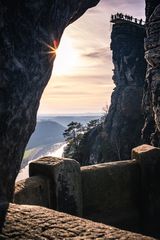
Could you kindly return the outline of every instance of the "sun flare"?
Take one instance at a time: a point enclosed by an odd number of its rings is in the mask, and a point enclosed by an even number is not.
[[[71,39],[67,37],[64,36],[61,41],[60,45],[59,46],[56,50],[56,59],[54,63],[54,67],[53,72],[55,75],[69,75],[76,71],[76,67],[79,60],[79,58],[78,53],[74,47]]]

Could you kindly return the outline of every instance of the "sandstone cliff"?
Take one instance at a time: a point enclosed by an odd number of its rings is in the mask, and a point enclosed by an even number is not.
[[[111,48],[113,52],[114,73],[113,78],[116,87],[112,96],[112,100],[108,115],[105,122],[104,129],[106,132],[108,141],[110,142],[113,147],[114,151],[117,151],[118,157],[120,159],[126,159],[130,158],[131,149],[141,143],[141,131],[143,124],[143,114],[141,106],[145,76],[146,68],[146,64],[144,58],[144,49],[143,47],[145,34],[145,30],[143,26],[137,24],[129,23],[121,23],[119,24],[114,24],[111,39],[112,39]]]
[[[159,25],[160,17],[160,8],[159,1],[146,1],[146,13],[148,21],[146,27],[147,37],[145,40],[145,56],[148,63],[146,78],[145,89],[143,101],[143,105],[145,110],[145,125],[143,131],[143,139],[147,142],[152,144],[155,146],[160,146],[160,70],[159,72],[160,66],[160,61],[159,63],[160,55],[160,46],[159,42],[160,30],[160,23]]]
[[[149,18],[152,14],[157,6],[159,5],[159,1],[157,0],[148,0],[144,1],[146,2],[146,19],[148,23]]]
[[[141,132],[144,122],[143,112],[141,106],[145,76],[146,68],[146,63],[144,59],[144,46],[145,28],[141,25],[124,21],[126,22],[114,23],[111,36],[111,48],[113,55],[114,73],[113,80],[116,86],[112,95],[112,99],[108,114],[107,114],[104,125],[93,130],[84,137],[81,148],[83,149],[83,145],[89,142],[89,150],[85,148],[85,154],[82,153],[82,162],[89,163],[98,162],[102,162],[125,159],[130,159],[131,149],[141,143]]]
[[[146,0],[146,37],[144,43],[145,51],[145,55],[148,65],[146,70],[144,59],[143,61],[143,38],[145,35],[144,30],[139,28],[138,38],[135,38],[135,43],[129,35],[134,35],[135,30],[133,27],[128,30],[133,33],[128,35],[128,44],[127,42],[127,38],[124,33],[127,32],[122,25],[123,33],[120,30],[118,25],[113,26],[112,38],[113,62],[115,67],[113,79],[116,85],[116,87],[112,95],[112,103],[107,117],[105,123],[101,128],[95,129],[86,135],[82,143],[81,148],[85,150],[81,160],[86,163],[92,163],[98,161],[103,161],[117,159],[123,159],[130,158],[130,148],[140,143],[140,135],[143,142],[156,146],[160,146],[160,77],[159,68],[160,70],[159,55],[159,39],[160,29],[159,25],[160,17],[160,4],[158,0]],[[88,150],[82,146],[88,142]],[[143,99],[142,96],[143,82],[144,84]],[[142,109],[144,115],[144,126],[143,123]],[[140,107],[141,98],[142,100],[142,108],[141,110]],[[145,70],[146,72],[145,84],[144,82]],[[136,54],[139,59],[135,58]],[[131,51],[128,55],[127,51]],[[134,44],[131,47],[130,43]],[[132,57],[132,50],[134,58]],[[135,25],[136,31],[138,30]]]
[[[17,0],[13,1],[8,0],[4,1],[0,0],[0,77],[0,164],[0,211],[5,208],[6,202],[11,201],[13,194],[15,180],[20,168],[21,161],[29,138],[34,130],[36,122],[36,115],[42,93],[47,84],[52,72],[53,63],[56,55],[55,51],[65,28],[71,23],[80,17],[87,9],[96,5],[100,0],[75,0],[67,1],[63,0],[59,1],[54,0],[52,1],[41,0],[29,1],[26,0],[22,1]],[[0,217],[0,222],[3,220]]]

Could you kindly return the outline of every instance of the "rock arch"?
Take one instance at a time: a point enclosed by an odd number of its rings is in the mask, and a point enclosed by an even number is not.
[[[5,0],[0,0],[0,84],[0,208],[4,203],[12,200],[15,179],[18,173],[25,148],[30,136],[34,130],[36,122],[36,114],[41,96],[46,85],[50,77],[55,56],[54,49],[59,41],[64,30],[67,26],[81,16],[87,9],[96,5],[100,0],[40,0],[26,0],[22,1],[18,0],[13,1]],[[49,54],[50,50],[52,50],[52,54]]]

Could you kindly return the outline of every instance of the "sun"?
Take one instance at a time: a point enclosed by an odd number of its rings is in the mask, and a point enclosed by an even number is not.
[[[56,58],[54,64],[53,74],[56,75],[71,75],[76,71],[76,67],[78,64],[79,59],[78,52],[73,45],[72,40],[71,38],[64,36],[61,41],[59,46],[56,50]]]

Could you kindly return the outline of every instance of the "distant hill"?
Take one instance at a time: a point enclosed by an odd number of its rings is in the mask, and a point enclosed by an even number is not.
[[[92,120],[100,118],[100,115],[94,115],[88,116],[82,115],[84,116],[78,116],[74,115],[62,116],[46,115],[42,116],[44,115],[39,115],[38,117],[38,121],[42,121],[40,120],[47,121],[55,121],[64,126],[67,127],[68,124],[73,121],[76,122],[80,122],[81,124],[85,124]]]
[[[63,133],[65,129],[65,127],[58,123],[53,121],[48,120],[44,121],[46,120],[38,122],[37,123],[35,130],[30,139],[27,146],[27,149],[29,149],[37,147],[44,145],[54,144],[59,142],[63,142],[64,140]]]
[[[26,149],[21,166],[21,168],[24,168],[28,163],[28,162],[41,157],[46,156],[51,153],[51,154],[54,152],[63,145],[65,141],[63,135],[63,133],[68,124],[73,121],[79,122],[83,124],[85,124],[91,120],[99,118],[99,116],[59,116],[47,115],[45,116],[39,116],[35,130],[30,139],[26,148]],[[60,143],[62,144],[57,144]]]

